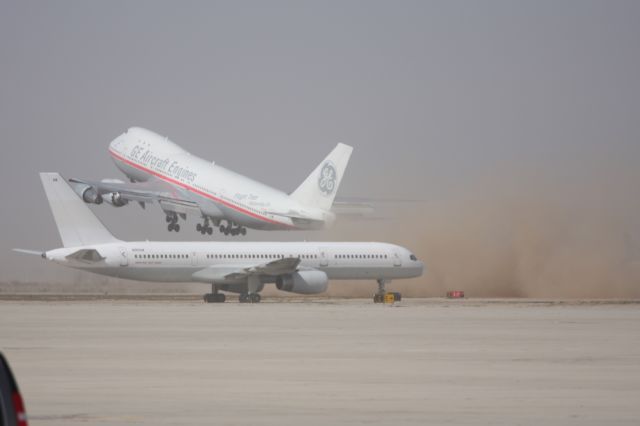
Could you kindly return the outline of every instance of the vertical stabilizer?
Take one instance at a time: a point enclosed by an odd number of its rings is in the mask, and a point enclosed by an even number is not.
[[[334,199],[350,158],[353,149],[351,146],[339,143],[331,152],[290,196],[295,200],[306,206],[314,207],[326,210],[330,210]]]
[[[64,247],[71,247],[113,242],[118,241],[106,228],[63,178],[57,173],[40,173],[40,177],[54,217]]]

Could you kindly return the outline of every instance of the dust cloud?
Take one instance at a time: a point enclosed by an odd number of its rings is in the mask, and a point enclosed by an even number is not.
[[[444,296],[448,290],[463,290],[468,297],[594,298],[640,298],[640,253],[635,244],[640,206],[633,196],[632,186],[623,188],[584,182],[577,184],[559,184],[557,188],[544,187],[520,182],[516,185],[485,185],[451,199],[396,207],[393,220],[368,222],[364,221],[338,225],[333,235],[352,240],[373,239],[397,243],[411,249],[427,266],[426,272],[421,279],[397,281],[388,287],[409,296]],[[345,286],[333,282],[331,294],[342,296],[369,296],[374,286],[360,284]]]

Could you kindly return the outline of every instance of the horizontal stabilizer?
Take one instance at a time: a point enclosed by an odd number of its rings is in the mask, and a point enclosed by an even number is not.
[[[43,251],[31,250],[27,249],[13,248],[12,251],[18,252],[20,253],[34,255],[43,256],[44,254],[44,252]]]
[[[343,216],[362,217],[372,216],[375,212],[374,208],[371,204],[365,203],[353,203],[341,202],[335,201],[331,209],[332,212],[339,216]]]

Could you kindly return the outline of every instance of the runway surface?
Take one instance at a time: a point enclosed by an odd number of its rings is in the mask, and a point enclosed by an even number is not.
[[[575,425],[636,425],[640,416],[640,304],[566,303],[524,301],[448,301],[440,299],[410,299],[393,306],[375,305],[368,300],[298,299],[252,305],[233,303],[209,305],[194,300],[160,300],[127,299],[69,300],[0,300],[0,347],[14,368],[33,425],[212,424],[237,425],[422,425],[426,424]]]

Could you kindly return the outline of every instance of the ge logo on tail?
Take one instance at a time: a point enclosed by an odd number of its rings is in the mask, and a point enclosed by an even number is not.
[[[337,175],[336,170],[334,166],[331,162],[326,162],[323,166],[321,170],[319,179],[318,184],[320,191],[327,195],[331,195],[334,191],[336,187]]]

